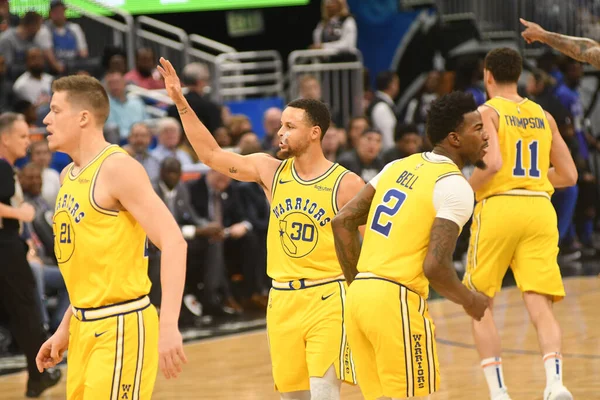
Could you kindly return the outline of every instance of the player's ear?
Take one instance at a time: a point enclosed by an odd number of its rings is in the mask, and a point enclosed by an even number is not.
[[[315,126],[312,128],[311,135],[311,139],[313,139],[313,140],[318,138],[319,139],[321,138],[322,132],[321,128],[319,126]]]
[[[82,110],[79,114],[79,122],[81,127],[82,127],[89,124],[91,121],[91,116],[88,110]]]
[[[458,147],[460,144],[460,134],[456,132],[450,132],[447,137],[449,144],[451,144],[453,146]]]

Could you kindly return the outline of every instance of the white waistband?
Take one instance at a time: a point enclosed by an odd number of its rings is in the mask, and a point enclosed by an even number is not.
[[[344,276],[340,274],[340,276],[318,280],[312,280],[302,279],[283,282],[279,282],[274,280],[272,282],[272,287],[277,289],[292,290],[297,290],[309,287],[341,280],[344,280]]]
[[[532,196],[545,197],[549,200],[551,198],[549,194],[547,192],[535,191],[523,189],[515,189],[499,193],[490,196],[488,197],[492,197],[496,195],[503,195],[524,196]]]
[[[75,317],[81,321],[89,321],[98,320],[113,316],[120,315],[142,310],[146,308],[150,305],[150,300],[148,296],[143,297],[135,300],[97,308],[78,308],[72,305],[72,310]]]

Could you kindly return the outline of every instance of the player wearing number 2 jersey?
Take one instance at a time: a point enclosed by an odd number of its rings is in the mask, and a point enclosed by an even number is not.
[[[492,298],[500,289],[504,275],[510,265],[538,334],[546,371],[547,381],[544,400],[573,399],[562,383],[562,367],[560,353],[560,328],[551,311],[552,302],[560,300],[565,294],[557,261],[558,247],[557,216],[549,199],[555,188],[575,185],[577,177],[575,166],[568,149],[559,133],[554,119],[537,104],[517,94],[517,82],[521,73],[522,59],[516,51],[506,48],[492,50],[485,59],[484,78],[490,99],[481,109],[484,124],[490,135],[490,147],[486,158],[487,170],[476,169],[470,180],[477,199],[471,231],[467,270],[463,282],[471,289],[481,291]],[[474,321],[474,335],[492,400],[504,400],[509,398],[503,379],[500,355],[500,341],[490,309],[480,322]]]
[[[427,134],[434,147],[433,152],[418,154],[390,163],[334,218],[333,227],[337,253],[350,285],[348,292],[346,317],[349,342],[355,359],[360,387],[366,400],[428,396],[440,387],[440,374],[435,342],[435,330],[426,303],[429,283],[440,293],[463,307],[473,318],[481,318],[489,300],[484,295],[469,290],[461,284],[453,268],[452,256],[459,232],[473,212],[473,192],[460,170],[466,164],[481,165],[488,141],[473,97],[469,94],[455,92],[432,103],[428,120]],[[367,222],[362,250],[359,243],[357,227]]]

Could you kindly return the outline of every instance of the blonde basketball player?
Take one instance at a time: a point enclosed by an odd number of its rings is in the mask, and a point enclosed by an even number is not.
[[[469,290],[462,285],[453,267],[452,258],[458,234],[473,212],[473,192],[460,170],[464,165],[481,165],[488,140],[475,101],[470,94],[454,92],[433,102],[429,112],[427,134],[434,147],[432,152],[416,154],[390,163],[352,200],[343,208],[333,221],[336,251],[350,285],[347,297],[346,320],[349,340],[355,359],[361,391],[367,400],[395,399],[427,396],[439,389],[440,375],[435,339],[435,330],[426,302],[430,283],[436,291],[450,300],[463,306],[467,313],[478,320],[483,316],[489,299],[480,293]],[[367,223],[362,248],[359,241],[358,226]]]
[[[237,180],[256,182],[262,186],[271,204],[271,215],[268,229],[267,246],[268,252],[267,273],[273,280],[267,311],[267,327],[275,386],[283,399],[338,400],[341,381],[355,383],[352,358],[347,346],[343,317],[345,289],[341,268],[336,258],[330,223],[338,210],[365,185],[358,176],[327,160],[322,153],[321,141],[330,124],[330,113],[322,102],[314,100],[297,100],[288,104],[282,115],[282,126],[278,133],[282,152],[289,158],[282,162],[266,154],[256,154],[245,156],[222,150],[210,133],[191,110],[181,91],[179,79],[169,61],[161,58],[162,67],[158,67],[165,80],[166,90],[178,108],[185,131],[200,160],[212,168]]]
[[[484,79],[490,99],[480,108],[486,130],[490,135],[490,147],[485,159],[487,170],[476,169],[470,179],[477,200],[472,223],[467,269],[463,282],[471,289],[478,290],[493,298],[500,289],[504,275],[510,265],[537,333],[547,378],[544,400],[571,400],[572,396],[562,383],[561,330],[552,312],[552,303],[565,297],[565,293],[557,260],[558,248],[557,216],[550,200],[554,188],[573,186],[577,180],[577,171],[573,160],[552,116],[535,103],[518,95],[517,84],[522,68],[522,59],[517,51],[507,48],[492,50],[485,58]],[[500,342],[491,307],[482,320],[473,322],[473,332],[492,400],[507,400],[509,396],[503,379]]]
[[[106,142],[103,135],[103,126],[109,114],[109,99],[100,82],[91,77],[69,76],[54,81],[50,111],[44,120],[49,134],[48,139],[50,150],[66,152],[74,161],[61,172],[62,185],[56,203],[54,218],[55,252],[72,304],[55,334],[41,347],[36,360],[40,371],[59,363],[68,347],[67,399],[71,400],[106,399],[150,400],[159,364],[166,378],[177,376],[185,359],[178,324],[185,274],[186,244],[176,223],[166,207],[153,190],[148,177],[142,166],[119,147]],[[147,252],[148,238],[162,250],[162,308],[160,320],[147,295],[151,286],[147,272]]]

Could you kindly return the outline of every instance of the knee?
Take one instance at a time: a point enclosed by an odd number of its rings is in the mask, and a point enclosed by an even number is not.
[[[322,377],[310,377],[311,396],[311,400],[340,400],[340,389],[341,383],[338,379],[333,364]]]
[[[310,391],[297,391],[293,392],[281,393],[280,398],[282,400],[311,400],[311,395]]]

